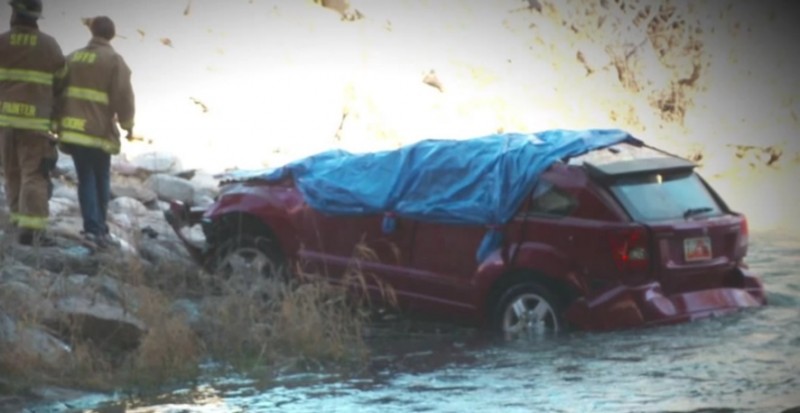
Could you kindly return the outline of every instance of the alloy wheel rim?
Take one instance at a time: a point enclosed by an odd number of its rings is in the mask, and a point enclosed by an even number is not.
[[[269,256],[257,248],[253,247],[240,247],[228,254],[219,266],[219,273],[223,276],[225,288],[230,291],[241,293],[252,292],[263,281],[267,279],[273,269],[273,263]]]
[[[269,265],[271,261],[264,253],[256,248],[239,248],[227,256],[223,262],[221,267],[227,271],[236,272],[252,272],[263,273],[264,271]]]
[[[515,298],[506,308],[503,318],[503,331],[508,335],[518,335],[522,334],[531,335],[543,335],[556,332],[560,329],[555,312],[550,304],[538,294],[530,293],[526,293]]]

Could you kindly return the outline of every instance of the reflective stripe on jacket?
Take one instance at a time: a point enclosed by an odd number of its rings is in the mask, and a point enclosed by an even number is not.
[[[38,230],[36,229],[46,229],[48,222],[48,216],[32,216],[16,213],[12,213],[10,216],[10,221],[18,226],[22,228]]]
[[[63,130],[60,135],[59,140],[60,142],[96,148],[111,154],[118,154],[120,151],[120,143],[119,139],[114,140],[67,130]]]
[[[65,59],[61,49],[55,39],[33,27],[15,25],[7,32],[0,34],[0,127],[6,127],[42,131],[51,130],[51,121],[54,115],[54,81],[65,74]]]
[[[72,53],[67,58],[68,71],[64,81],[64,88],[59,97],[58,110],[59,126],[59,140],[64,143],[99,148],[111,154],[120,153],[120,134],[117,121],[123,129],[130,130],[133,126],[133,121],[135,112],[134,95],[131,82],[131,71],[122,57],[116,53],[107,40],[94,37],[87,46]]]

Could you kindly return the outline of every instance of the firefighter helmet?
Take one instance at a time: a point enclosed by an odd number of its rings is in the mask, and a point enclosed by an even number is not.
[[[41,18],[42,14],[42,0],[10,0],[9,3],[14,11],[16,13],[24,17],[35,19]]]

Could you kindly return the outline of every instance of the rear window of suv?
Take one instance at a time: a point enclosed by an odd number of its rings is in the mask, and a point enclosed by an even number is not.
[[[703,183],[695,173],[669,175],[651,174],[641,176],[625,177],[616,180],[611,186],[611,190],[631,215],[634,220],[641,221],[656,221],[713,216],[722,214],[721,208]]]

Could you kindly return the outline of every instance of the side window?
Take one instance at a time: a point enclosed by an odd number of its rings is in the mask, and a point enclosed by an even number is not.
[[[568,216],[575,210],[578,205],[577,200],[570,194],[557,188],[548,182],[541,181],[537,186],[533,192],[526,215],[561,217]]]

